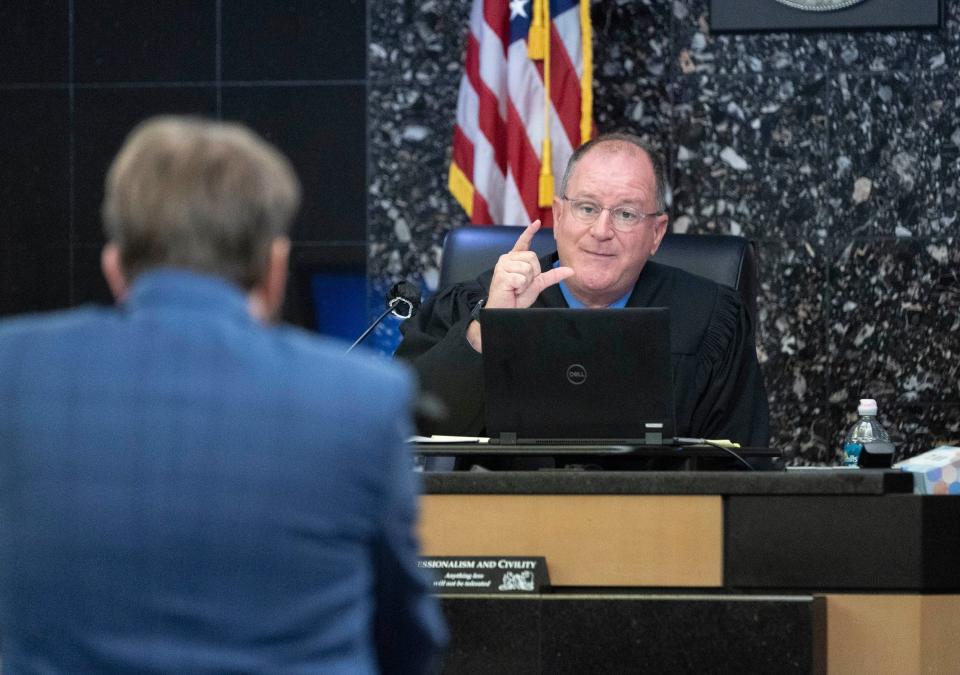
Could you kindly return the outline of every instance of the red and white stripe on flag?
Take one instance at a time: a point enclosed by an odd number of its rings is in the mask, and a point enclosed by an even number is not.
[[[466,50],[465,71],[460,85],[448,187],[475,224],[525,225],[539,217],[547,227],[552,226],[551,205],[553,194],[572,151],[589,138],[592,131],[592,54],[589,0],[473,0]]]

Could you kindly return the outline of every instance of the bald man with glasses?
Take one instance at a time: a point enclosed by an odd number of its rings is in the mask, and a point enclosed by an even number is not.
[[[442,289],[425,304],[420,314],[402,327],[404,337],[396,355],[410,362],[419,373],[422,388],[438,397],[449,410],[446,419],[426,424],[425,433],[484,435],[481,308],[571,307],[576,308],[632,307],[669,307],[671,311],[671,346],[678,436],[726,438],[748,446],[769,445],[768,403],[758,364],[749,315],[734,290],[708,280],[649,260],[656,252],[667,230],[666,185],[663,163],[638,137],[628,134],[606,134],[582,145],[571,157],[553,204],[556,253],[540,258],[529,247],[540,223],[536,220],[520,236],[512,250],[502,255],[494,268],[473,281]]]

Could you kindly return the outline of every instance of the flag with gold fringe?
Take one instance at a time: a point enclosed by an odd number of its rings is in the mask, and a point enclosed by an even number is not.
[[[592,135],[592,39],[588,0],[473,0],[463,75],[460,85],[448,187],[475,224],[525,225],[539,217],[547,227],[552,225],[551,201],[571,152]]]

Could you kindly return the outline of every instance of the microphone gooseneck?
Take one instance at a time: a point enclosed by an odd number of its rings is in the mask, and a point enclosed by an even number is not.
[[[346,351],[346,354],[350,352],[365,339],[386,316],[391,313],[403,320],[411,318],[420,308],[421,301],[419,288],[414,283],[403,281],[393,285],[387,295],[385,300],[386,308]]]

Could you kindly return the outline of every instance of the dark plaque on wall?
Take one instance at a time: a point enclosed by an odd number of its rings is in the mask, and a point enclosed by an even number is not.
[[[549,577],[544,557],[479,556],[437,556],[421,558],[418,562],[419,567],[430,570],[433,574],[432,592],[442,594],[535,594],[550,586]]]
[[[714,31],[792,30],[796,29],[841,30],[860,28],[937,28],[940,24],[940,0],[710,0],[710,27]]]

